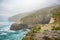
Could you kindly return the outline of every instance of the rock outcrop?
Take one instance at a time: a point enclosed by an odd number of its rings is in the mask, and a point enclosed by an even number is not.
[[[19,25],[15,23],[11,25],[10,30],[16,30],[14,31],[18,30],[25,29],[27,28],[28,30],[28,25],[24,24],[19,24]]]

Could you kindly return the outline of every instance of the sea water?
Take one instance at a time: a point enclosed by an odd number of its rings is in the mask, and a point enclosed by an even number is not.
[[[10,30],[10,27],[12,23],[13,23],[15,22],[10,22],[9,23],[8,18],[2,17],[0,15],[0,40],[22,40],[24,38],[22,37],[26,37],[25,36],[27,32],[27,31],[20,30],[18,31],[14,31]]]

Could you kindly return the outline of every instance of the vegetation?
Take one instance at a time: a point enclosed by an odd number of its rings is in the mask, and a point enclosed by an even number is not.
[[[53,26],[52,30],[60,30],[60,27],[55,27]]]
[[[40,32],[41,28],[40,26],[37,26],[33,28],[32,31],[34,33]]]
[[[44,40],[52,40],[52,39],[46,36],[42,38],[46,39]]]

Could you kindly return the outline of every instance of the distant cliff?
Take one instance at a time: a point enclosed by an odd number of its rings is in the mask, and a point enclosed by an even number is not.
[[[15,22],[28,15],[27,13],[22,13],[18,14],[8,18],[8,21],[14,21]]]
[[[11,25],[10,29],[13,30],[18,30],[26,28],[24,29],[30,29],[37,25],[38,24],[48,24],[50,21],[51,17],[54,11],[55,12],[56,12],[56,10],[55,11],[52,9],[58,9],[57,8],[59,9],[59,6],[54,6],[52,7],[44,8],[44,11],[43,9],[41,10],[36,11],[32,13],[31,11],[31,14],[20,19],[15,23]],[[49,8],[49,9],[48,10],[48,8]],[[18,18],[19,18],[19,17],[18,16]],[[24,25],[26,26],[23,26]]]

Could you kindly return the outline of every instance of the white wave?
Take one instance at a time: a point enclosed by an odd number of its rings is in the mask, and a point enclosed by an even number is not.
[[[7,33],[3,33],[1,34],[0,35],[7,35]]]

